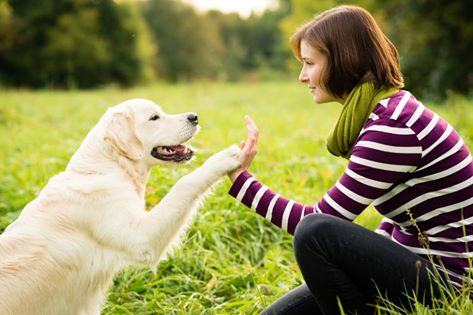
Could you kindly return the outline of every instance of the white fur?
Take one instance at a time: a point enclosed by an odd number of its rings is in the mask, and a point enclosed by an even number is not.
[[[199,128],[187,120],[187,114],[167,115],[153,102],[142,99],[132,99],[109,109],[87,136],[69,163],[65,171],[53,177],[37,197],[24,208],[17,220],[10,225],[0,237],[0,313],[16,315],[53,314],[99,314],[109,286],[115,273],[127,265],[136,264],[151,266],[157,264],[173,241],[185,227],[187,222],[209,188],[228,172],[239,167],[239,150],[235,145],[210,157],[201,167],[181,178],[159,204],[150,211],[145,211],[144,198],[145,186],[151,167],[162,162],[149,155],[152,148],[158,145],[175,145],[190,139]],[[161,117],[155,121],[148,119],[155,113]]]

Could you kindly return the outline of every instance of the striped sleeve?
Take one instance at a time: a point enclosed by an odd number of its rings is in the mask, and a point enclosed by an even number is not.
[[[230,189],[229,194],[234,197],[248,207],[274,224],[291,234],[293,234],[302,217],[315,211],[313,206],[306,205],[287,199],[272,191],[266,186],[257,181],[250,172],[243,172],[235,181]]]
[[[382,124],[382,119],[378,119],[376,126],[363,130],[354,148],[347,167],[345,171],[333,187],[314,206],[304,205],[279,195],[258,181],[249,172],[243,172],[237,179],[231,188],[229,193],[248,207],[254,210],[269,221],[292,234],[300,221],[305,215],[316,212],[329,214],[352,221],[371,203],[388,192],[390,188],[403,179],[404,176],[415,169],[421,159],[422,149],[416,136],[411,129],[402,125],[397,125],[391,120],[386,125]]]
[[[385,217],[383,217],[383,218],[379,225],[376,229],[375,232],[388,238],[391,238],[391,235],[393,231],[394,226],[393,221]]]

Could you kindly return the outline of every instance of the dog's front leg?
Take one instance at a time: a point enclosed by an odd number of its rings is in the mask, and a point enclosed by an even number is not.
[[[142,222],[142,231],[145,231],[150,237],[153,253],[149,257],[149,263],[153,263],[157,262],[165,250],[186,224],[194,209],[197,207],[211,187],[215,183],[229,172],[237,169],[240,165],[239,157],[240,149],[236,146],[232,146],[212,156],[199,168],[183,177],[174,185],[170,191],[150,213],[146,220]]]

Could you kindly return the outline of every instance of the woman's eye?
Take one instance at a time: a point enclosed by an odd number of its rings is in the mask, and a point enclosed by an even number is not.
[[[150,119],[151,121],[155,121],[159,119],[161,117],[159,115],[155,114],[151,116]]]

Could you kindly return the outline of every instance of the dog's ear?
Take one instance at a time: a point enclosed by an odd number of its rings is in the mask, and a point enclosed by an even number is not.
[[[122,155],[134,160],[140,160],[144,154],[144,148],[143,144],[136,134],[134,120],[133,116],[130,113],[122,112],[113,113],[110,121],[105,131],[104,140],[109,142],[112,146],[115,149]]]

